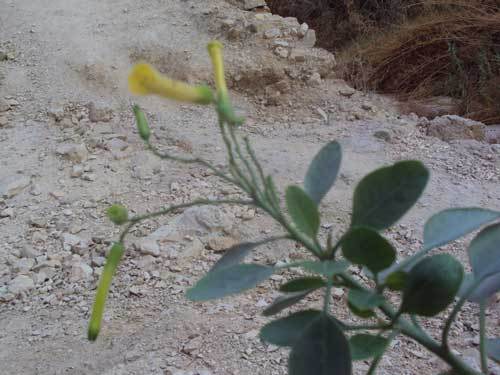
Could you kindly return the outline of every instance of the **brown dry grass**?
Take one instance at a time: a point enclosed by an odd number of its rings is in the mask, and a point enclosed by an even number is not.
[[[339,53],[339,74],[358,88],[373,89],[383,92],[396,94],[405,98],[423,98],[435,96],[449,96],[460,100],[458,113],[488,123],[500,123],[500,0],[282,0],[271,0],[271,9],[278,10],[288,9],[290,15],[297,16],[297,11],[306,16],[298,18],[315,26],[319,37],[319,45]]]

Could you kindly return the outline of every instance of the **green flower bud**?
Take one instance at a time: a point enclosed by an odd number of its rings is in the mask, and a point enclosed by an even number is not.
[[[96,295],[90,320],[88,328],[88,339],[91,341],[95,341],[99,334],[106,301],[111,282],[117,268],[124,252],[124,245],[121,243],[114,243],[107,258],[107,260],[102,273]]]
[[[124,206],[116,204],[114,205],[113,205],[107,209],[107,215],[110,220],[115,224],[117,225],[121,225],[127,222],[128,220],[128,212],[127,210]]]
[[[138,105],[134,105],[133,110],[135,115],[137,127],[141,138],[145,141],[147,142],[149,140],[151,133],[146,117],[144,113]]]

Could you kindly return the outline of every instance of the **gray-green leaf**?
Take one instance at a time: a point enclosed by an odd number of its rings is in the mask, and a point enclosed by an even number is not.
[[[280,291],[289,293],[292,292],[297,292],[314,289],[318,289],[326,286],[326,282],[322,278],[318,277],[305,277],[301,278],[298,278],[290,281],[280,286]]]
[[[488,356],[495,361],[499,363],[500,363],[500,338],[497,338],[493,339],[488,339],[486,345]]]
[[[284,318],[275,320],[267,324],[261,329],[260,336],[263,341],[279,346],[291,346],[296,342],[307,326],[319,316],[322,312],[315,310],[307,310],[294,313]]]
[[[320,217],[316,203],[298,186],[289,186],[286,191],[286,202],[289,213],[297,229],[311,238],[316,238],[320,224]]]
[[[339,171],[342,156],[340,143],[333,141],[324,146],[316,155],[312,161],[307,171],[304,183],[304,188],[307,193],[317,205],[327,193],[333,185],[335,181]]]
[[[385,302],[384,296],[369,291],[354,289],[350,289],[348,296],[348,304],[352,311],[358,315],[362,317],[368,317],[373,315],[373,310]]]
[[[256,242],[240,243],[233,246],[227,250],[224,254],[212,267],[209,272],[214,272],[223,268],[235,265],[241,263],[248,254],[255,248],[268,241],[259,241],[261,242]]]
[[[484,229],[474,238],[470,244],[468,251],[471,267],[476,278],[480,278],[489,275],[500,272],[500,223],[489,226]]]
[[[368,334],[356,334],[349,339],[349,341],[351,352],[351,357],[353,361],[363,360],[381,355],[385,350],[389,341],[384,337],[380,336],[376,336]]]
[[[362,179],[356,188],[353,201],[352,226],[367,226],[377,230],[382,230],[387,228],[400,219],[415,203],[421,195],[427,183],[430,174],[420,161],[402,161],[391,166],[379,169],[371,173]]]
[[[307,271],[325,276],[329,278],[346,270],[349,266],[349,262],[342,260],[338,261],[328,260],[322,261],[306,261],[299,264],[298,265]]]
[[[366,266],[369,270],[375,274],[389,267],[396,260],[396,252],[392,245],[387,240],[374,230],[366,227],[357,227],[352,229],[346,234],[342,240],[342,249],[344,257],[353,263]]]
[[[424,259],[415,265],[410,271],[407,278],[403,294],[403,298],[401,310],[408,313],[424,316],[433,316],[444,310],[453,301],[455,296],[459,290],[463,277],[463,266],[454,258],[448,254],[439,254]]]
[[[285,294],[276,298],[271,305],[266,308],[263,312],[263,316],[269,316],[274,315],[291,306],[299,302],[310,293],[316,289],[311,289],[305,291],[290,293]]]
[[[292,375],[350,375],[352,372],[352,364],[349,344],[341,329],[331,318],[325,315],[322,315],[309,325],[300,337],[294,344],[291,351],[289,359],[289,374]]]
[[[213,272],[210,272],[198,281],[196,285],[187,291],[187,298],[194,301],[203,301],[220,298],[233,294],[240,293],[254,287],[271,276],[275,270],[272,267],[254,264],[240,264],[232,266],[226,267]]]

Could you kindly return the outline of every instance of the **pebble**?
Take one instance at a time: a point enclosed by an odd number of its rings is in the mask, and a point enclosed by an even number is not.
[[[73,264],[71,268],[70,275],[70,280],[73,281],[83,281],[92,279],[93,271],[93,270],[90,266],[85,263],[81,262],[76,262],[78,263]]]
[[[84,144],[76,144],[66,143],[59,146],[56,150],[56,154],[61,156],[68,160],[80,163],[88,159],[88,150]]]
[[[35,286],[34,282],[31,277],[24,275],[19,275],[12,280],[11,281],[8,286],[8,291],[13,294],[16,295],[28,292],[29,291],[35,287]]]
[[[7,177],[0,180],[0,197],[8,199],[14,197],[30,185],[31,179],[28,177],[21,174],[13,175]]]

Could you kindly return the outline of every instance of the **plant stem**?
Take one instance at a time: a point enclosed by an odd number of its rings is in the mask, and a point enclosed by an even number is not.
[[[329,277],[327,282],[327,286],[325,291],[324,300],[323,311],[325,315],[327,315],[330,309],[331,292],[332,288],[332,279],[333,278]]]
[[[374,375],[377,367],[381,360],[382,360],[383,356],[385,353],[386,349],[381,353],[381,354],[375,357],[367,373],[367,375]],[[387,339],[387,343],[385,348],[390,345],[390,344],[395,337],[396,337],[400,332],[396,330],[391,333]]]
[[[481,374],[477,372],[456,356],[449,350],[433,339],[423,334],[410,322],[403,318],[399,317],[395,323],[403,334],[411,338],[442,359],[459,375],[478,375]],[[347,274],[344,273],[340,275],[348,285],[356,289],[367,290],[364,286]],[[385,315],[392,321],[397,314],[393,307],[387,303],[385,303],[379,307]]]
[[[481,367],[483,374],[488,374],[488,357],[486,347],[486,300],[482,300],[480,304],[480,314],[479,318],[480,334],[480,349]]]

